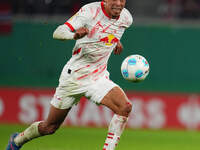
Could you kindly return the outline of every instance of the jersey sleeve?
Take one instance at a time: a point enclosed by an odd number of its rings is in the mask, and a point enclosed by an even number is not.
[[[130,27],[133,23],[133,18],[129,11],[126,9],[124,9],[124,18],[123,16],[124,21],[123,22],[125,23],[122,25],[126,28]]]
[[[73,32],[81,27],[84,27],[88,21],[89,21],[91,17],[91,13],[89,11],[89,7],[90,6],[86,5],[84,6],[74,15],[68,20],[64,23],[71,29],[72,33]]]

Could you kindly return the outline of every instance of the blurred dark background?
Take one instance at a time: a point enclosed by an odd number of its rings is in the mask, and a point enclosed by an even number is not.
[[[135,12],[140,16],[153,17],[167,17],[188,18],[199,18],[200,16],[200,0],[153,0],[149,1],[145,0],[127,0],[127,4],[126,6],[132,13]],[[57,14],[62,15],[69,14],[73,14],[82,6],[87,3],[92,2],[94,1],[92,0],[1,0],[0,2],[1,6],[1,10],[4,7],[10,7],[12,14],[22,14],[31,15],[40,14],[53,15]]]
[[[108,68],[111,73],[111,79],[122,86],[122,88],[129,90],[165,91],[180,92],[200,92],[200,79],[199,81],[200,71],[198,69],[200,50],[199,42],[200,28],[200,0],[127,0],[126,6],[133,16],[134,20],[133,26],[129,28],[122,39],[123,44],[125,49],[123,53],[120,57],[112,55],[110,61],[113,65]],[[45,87],[56,87],[58,83],[58,79],[63,66],[71,56],[71,51],[75,41],[60,42],[52,39],[52,34],[58,25],[63,23],[68,19],[85,4],[91,2],[95,1],[91,0],[12,0],[0,0],[0,42],[1,48],[0,69],[0,86]],[[151,70],[149,76],[145,82],[134,86],[123,79],[120,72],[120,66],[123,59],[127,56],[136,53],[143,55],[149,60]]]

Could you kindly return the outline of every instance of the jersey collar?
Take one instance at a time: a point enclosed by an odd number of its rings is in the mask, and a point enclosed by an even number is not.
[[[112,19],[107,13],[105,10],[104,6],[104,2],[102,0],[101,3],[101,7],[104,14],[104,15],[110,19]],[[120,16],[117,18],[115,19],[118,20]]]

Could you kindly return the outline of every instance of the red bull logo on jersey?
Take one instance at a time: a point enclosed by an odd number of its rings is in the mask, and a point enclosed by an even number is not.
[[[109,34],[108,36],[100,39],[100,41],[105,43],[105,45],[109,46],[113,45],[113,44],[118,42],[119,41],[113,34]]]

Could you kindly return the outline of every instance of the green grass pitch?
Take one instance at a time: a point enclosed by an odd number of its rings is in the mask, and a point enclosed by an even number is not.
[[[119,144],[116,150],[200,150],[200,132],[194,131],[188,131],[166,130],[142,130],[126,129],[122,136]],[[66,127],[66,126],[60,128],[54,135],[46,136],[38,138],[28,143],[23,146],[22,150],[102,150],[107,131],[107,128],[90,128]],[[28,126],[12,125],[5,125],[0,124],[0,150],[5,150],[10,134],[17,131],[19,132],[25,129]]]

